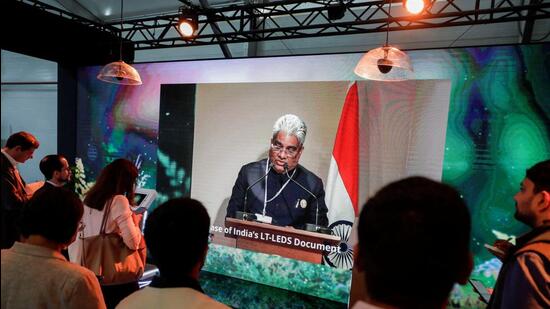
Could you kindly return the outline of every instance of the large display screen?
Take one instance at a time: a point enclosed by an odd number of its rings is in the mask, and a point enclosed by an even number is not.
[[[135,64],[144,82],[140,87],[119,86],[100,82],[95,77],[101,67],[87,67],[79,70],[78,115],[78,154],[81,159],[85,183],[93,182],[99,170],[114,158],[123,157],[134,160],[140,169],[139,186],[158,190],[157,206],[172,197],[190,196],[201,201],[210,213],[214,235],[205,270],[346,303],[349,299],[354,235],[353,222],[367,198],[388,182],[411,175],[422,175],[451,184],[462,193],[470,209],[473,221],[472,240],[476,266],[471,276],[489,286],[494,284],[501,263],[482,246],[495,240],[521,234],[527,228],[513,219],[513,197],[527,167],[550,156],[550,89],[549,62],[550,44],[419,51],[410,52],[416,80],[390,83],[360,80],[351,73],[361,54],[311,56]],[[319,238],[305,230],[289,232],[283,226],[266,231],[264,226],[227,224],[226,213],[234,184],[243,165],[267,158],[276,118],[288,113],[297,115],[305,121],[308,131],[299,163],[323,181],[330,228],[337,240],[312,259],[304,256],[312,251],[307,237]],[[453,290],[450,302],[464,306],[477,303],[478,297],[469,285]],[[240,244],[234,230],[241,236],[253,232]],[[275,237],[262,239],[261,233],[275,233]],[[293,201],[289,207],[299,207],[301,202]],[[262,194],[255,188],[250,194]],[[356,155],[342,156],[343,152]]]

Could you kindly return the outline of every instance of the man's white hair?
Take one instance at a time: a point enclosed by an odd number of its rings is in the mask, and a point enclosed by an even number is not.
[[[296,136],[301,146],[304,144],[307,132],[307,128],[305,124],[298,116],[291,114],[287,114],[280,117],[275,123],[273,129],[273,139],[275,139],[279,132],[284,132],[288,135]]]

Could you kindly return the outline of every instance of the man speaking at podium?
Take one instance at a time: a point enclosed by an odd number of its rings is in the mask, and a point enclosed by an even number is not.
[[[241,168],[234,186],[227,208],[227,217],[248,219],[280,226],[290,226],[304,230],[307,226],[326,227],[328,223],[327,210],[324,199],[325,193],[321,179],[298,163],[302,152],[307,130],[305,123],[295,115],[288,114],[279,118],[274,125],[268,158],[247,164]]]

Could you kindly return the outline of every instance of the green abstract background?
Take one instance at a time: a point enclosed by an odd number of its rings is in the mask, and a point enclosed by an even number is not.
[[[494,285],[501,263],[482,247],[498,238],[516,237],[528,229],[513,219],[514,207],[513,196],[517,191],[527,167],[550,156],[550,44],[525,45],[418,51],[410,52],[417,79],[451,79],[451,90],[442,180],[458,189],[468,204],[472,217],[472,249],[475,260],[475,268],[471,276],[490,286]],[[158,115],[159,109],[158,84],[178,80],[175,69],[169,72],[158,72],[156,63],[139,66],[144,78],[151,81],[162,75],[162,80],[156,83],[148,82],[135,91],[127,87],[107,86],[95,79],[99,67],[84,68],[79,72],[78,127],[78,155],[82,160],[85,180],[92,183],[100,168],[116,157],[127,157],[140,164],[140,182],[144,187],[155,188],[157,169],[166,169],[165,174],[174,178],[182,194],[189,194],[191,184],[191,170],[174,170],[173,159],[158,151]],[[351,272],[314,264],[220,246],[212,245],[205,270],[295,291],[344,303],[348,302]],[[480,307],[478,297],[468,285],[453,289],[450,307]]]

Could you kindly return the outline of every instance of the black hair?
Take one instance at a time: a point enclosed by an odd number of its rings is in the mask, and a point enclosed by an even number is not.
[[[181,277],[181,274],[188,274],[202,258],[208,245],[210,218],[205,208],[202,203],[196,200],[188,198],[177,198],[168,201],[159,206],[148,216],[144,232],[146,242],[152,259],[159,269],[161,277],[169,278],[172,276]]]
[[[69,244],[75,234],[83,214],[83,206],[82,202],[75,193],[66,189],[55,187],[37,191],[29,201],[23,208],[19,222],[20,231],[22,236],[27,237],[31,235],[40,235],[51,241],[61,244]]]
[[[526,170],[526,177],[534,183],[534,194],[542,191],[546,191],[550,193],[550,160],[545,160],[547,161],[542,161],[538,163]]]
[[[63,167],[62,159],[66,159],[63,155],[55,154],[51,154],[53,155],[48,155],[43,158],[40,162],[39,164],[39,168],[42,173],[45,177],[46,181],[52,178],[55,171],[60,171],[62,170],[64,166]]]
[[[411,177],[388,184],[368,200],[361,211],[358,228],[359,238],[359,262],[364,270],[367,292],[374,300],[401,308],[429,308],[440,307],[446,300],[453,286],[469,269],[470,216],[467,207],[457,191],[450,186],[421,177]]]
[[[37,139],[31,134],[27,132],[22,131],[13,134],[9,137],[6,143],[5,147],[11,149],[20,146],[22,150],[26,151],[27,150],[33,148],[35,149],[39,147],[39,143]]]

